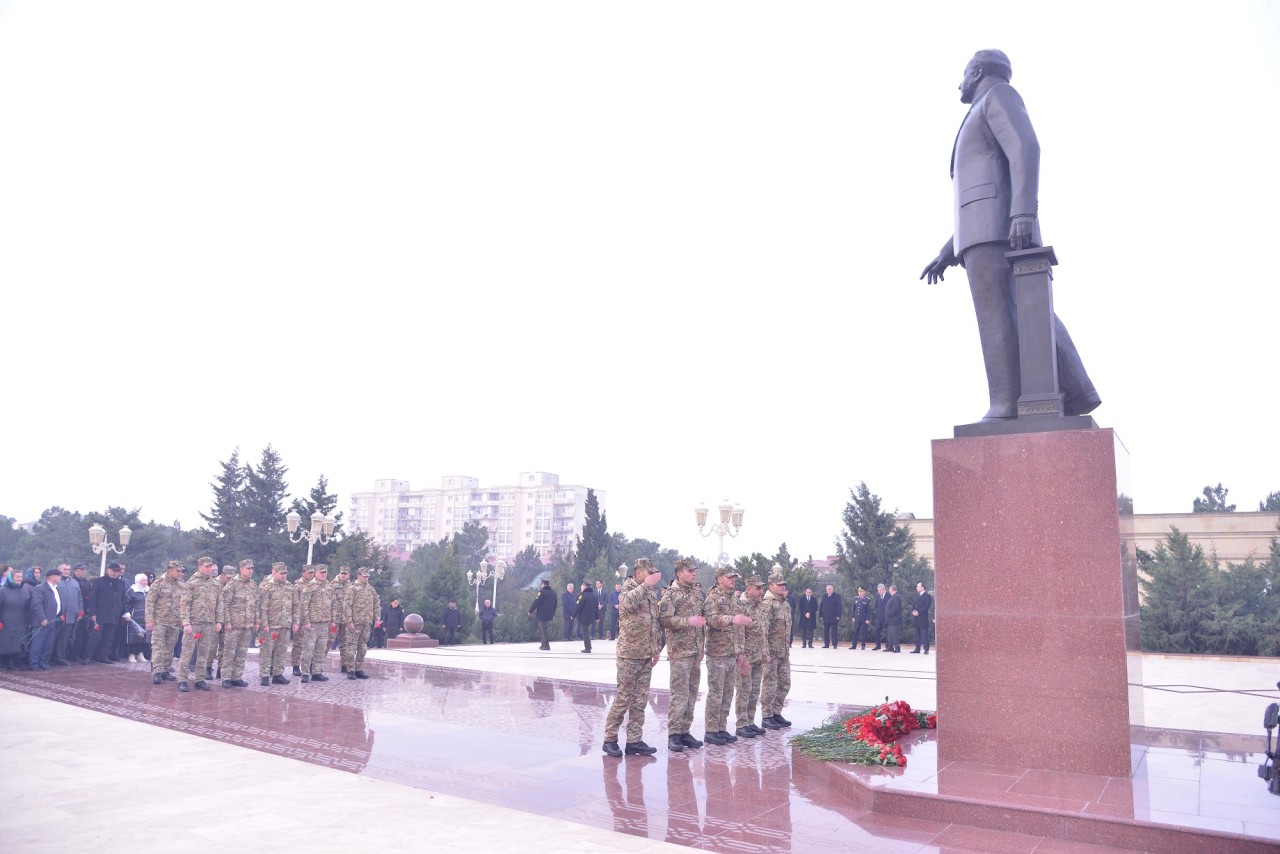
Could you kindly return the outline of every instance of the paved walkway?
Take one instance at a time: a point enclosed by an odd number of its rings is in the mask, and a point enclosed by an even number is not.
[[[247,676],[256,687],[179,695],[172,683],[152,687],[142,665],[90,666],[1,675],[0,709],[8,726],[0,751],[0,800],[24,821],[7,823],[0,840],[4,851],[63,851],[82,845],[211,850],[233,843],[247,852],[295,846],[301,834],[330,850],[342,847],[440,843],[472,850],[645,851],[676,844],[721,851],[903,850],[1103,851],[1030,835],[858,811],[774,733],[752,742],[643,759],[610,760],[599,752],[603,719],[613,688],[612,643],[598,641],[594,655],[578,654],[578,644],[555,644],[550,654],[531,644],[377,652],[373,680],[258,688],[253,658]],[[1241,733],[1219,771],[1252,780],[1239,791],[1264,790],[1253,769],[1262,711],[1274,698],[1279,660],[1144,657],[1147,727]],[[890,696],[932,709],[933,656],[796,648],[789,715],[797,733],[831,716]],[[665,745],[666,693],[654,691],[645,740]],[[923,745],[907,769],[914,784],[928,766]],[[654,686],[666,684],[665,661],[655,674]]]

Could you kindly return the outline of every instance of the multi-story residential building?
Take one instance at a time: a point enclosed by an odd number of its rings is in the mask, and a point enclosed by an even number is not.
[[[490,555],[508,559],[532,544],[545,559],[556,550],[567,551],[581,534],[585,521],[586,485],[561,485],[557,474],[545,472],[521,472],[515,485],[481,486],[477,478],[466,476],[444,476],[439,489],[411,489],[409,481],[392,479],[376,480],[373,491],[354,493],[350,499],[349,529],[365,533],[384,547],[405,553],[461,530],[467,521],[475,521],[488,528]],[[594,489],[602,514],[605,510],[605,493]]]

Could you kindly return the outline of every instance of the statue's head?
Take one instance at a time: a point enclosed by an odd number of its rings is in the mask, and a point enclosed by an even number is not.
[[[977,51],[966,67],[964,77],[959,87],[962,103],[972,103],[976,95],[979,84],[985,77],[1010,82],[1012,74],[1011,64],[1005,52],[991,49]]]

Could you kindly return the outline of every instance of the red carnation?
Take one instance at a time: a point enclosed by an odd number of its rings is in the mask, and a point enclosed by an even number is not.
[[[272,632],[271,635],[271,639],[273,640],[277,640],[279,636],[278,632]]]
[[[333,625],[331,625],[330,629],[330,633],[332,634],[336,634],[337,632],[337,627]]]
[[[193,637],[197,640],[201,639],[202,635],[202,633],[201,632],[198,632],[194,633]]]
[[[99,631],[101,627],[100,625],[95,624],[93,631]]]

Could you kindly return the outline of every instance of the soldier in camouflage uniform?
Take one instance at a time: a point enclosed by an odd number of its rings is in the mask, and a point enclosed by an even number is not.
[[[743,613],[751,619],[751,624],[744,627],[744,656],[749,669],[739,673],[737,684],[736,721],[736,736],[751,738],[762,735],[767,731],[752,724],[760,695],[764,666],[768,658],[768,615],[763,602],[764,581],[758,576],[750,576],[746,582],[746,591],[743,598]]]
[[[668,722],[669,750],[680,753],[685,747],[698,748],[704,744],[689,733],[700,683],[706,621],[702,614],[703,599],[695,588],[695,570],[692,561],[682,558],[675,563],[676,583],[669,587],[659,603],[660,622],[665,631],[667,654],[670,667],[670,702]]]
[[[303,623],[303,616],[306,610],[304,602],[304,597],[309,594],[311,583],[314,579],[314,565],[305,565],[302,569],[300,577],[293,582],[292,587],[295,599],[295,611],[299,623]],[[292,674],[299,677],[302,673],[301,666],[301,657],[305,644],[301,629],[294,633],[291,654]]]
[[[750,671],[744,655],[744,626],[750,625],[750,618],[741,613],[737,597],[736,584],[737,574],[731,566],[719,566],[716,573],[716,584],[703,602],[703,614],[706,619],[707,693],[705,711],[705,741],[719,745],[732,743],[738,738],[727,731],[728,717],[732,708],[738,671]]]
[[[761,696],[762,724],[768,729],[779,729],[790,725],[790,721],[782,717],[781,711],[791,685],[789,653],[792,619],[791,609],[787,601],[787,588],[781,566],[774,564],[768,579],[768,589],[763,598],[764,608],[768,614],[768,624],[767,633],[769,658],[764,667]]]
[[[221,672],[224,655],[225,639],[227,627],[224,622],[222,628],[218,631],[216,641],[216,659],[218,663],[216,678],[221,679]],[[218,585],[219,597],[228,582],[238,574],[237,569],[233,566],[229,564],[222,566],[220,573],[216,578]],[[211,665],[206,671],[206,678],[215,678],[214,672]]]
[[[349,679],[367,679],[363,666],[371,628],[381,625],[380,597],[369,582],[370,571],[368,567],[360,567],[357,573],[357,580],[350,585],[344,606],[344,621],[348,630],[342,650],[342,657],[347,666]]]
[[[196,575],[186,584],[185,593],[180,606],[180,615],[183,626],[184,651],[189,651],[193,654],[184,654],[180,667],[179,691],[185,691],[190,679],[192,658],[194,658],[195,674],[199,677],[194,686],[196,690],[208,691],[209,687],[204,677],[209,673],[209,663],[221,630],[220,583],[213,575],[215,564],[211,557],[201,557],[198,562]]]
[[[157,684],[174,678],[170,672],[172,665],[173,651],[179,637],[180,625],[179,605],[186,585],[181,579],[182,565],[180,561],[171,560],[164,575],[153,582],[146,596],[144,616],[145,630],[152,632],[152,683]],[[180,690],[186,691],[185,686],[180,686]]]
[[[221,685],[225,688],[249,686],[243,677],[246,652],[252,636],[258,625],[257,586],[253,580],[254,563],[250,558],[240,562],[238,575],[225,584],[220,599],[224,622],[221,669],[223,678]]]
[[[350,592],[350,566],[340,566],[335,580],[330,583],[334,611],[336,615],[337,631],[336,636],[330,639],[332,643],[336,645],[340,654],[341,668],[341,673],[349,673],[348,658],[344,651],[347,647],[348,630],[345,616]]]
[[[260,684],[265,687],[271,684],[288,685],[290,680],[283,674],[291,633],[298,628],[295,605],[295,592],[287,582],[287,566],[280,561],[272,564],[272,574],[258,587],[258,614],[257,623],[261,627],[259,663]]]
[[[616,739],[624,717],[627,721],[627,741],[625,752],[630,755],[652,755],[657,749],[647,745],[642,739],[645,714],[653,666],[657,663],[661,647],[659,636],[659,608],[655,588],[661,580],[661,575],[653,569],[651,559],[636,559],[633,577],[628,579],[619,598],[620,626],[616,645],[617,691],[607,714],[603,750],[610,756],[623,756]]]
[[[304,652],[301,661],[303,683],[328,681],[328,677],[323,674],[324,665],[332,639],[337,633],[339,616],[335,612],[332,586],[327,581],[328,567],[324,564],[317,564],[315,568],[315,578],[310,582],[303,598],[304,608],[299,618],[302,628]]]

